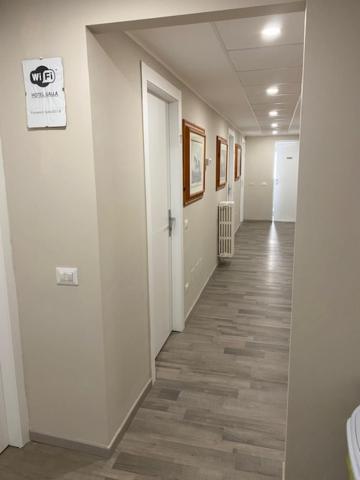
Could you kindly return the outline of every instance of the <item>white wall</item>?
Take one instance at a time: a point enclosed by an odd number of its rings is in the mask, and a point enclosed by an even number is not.
[[[290,378],[286,470],[286,480],[343,480],[347,479],[345,462],[346,450],[346,419],[360,402],[359,386],[360,372],[360,306],[359,283],[360,259],[359,185],[360,167],[359,157],[360,145],[359,126],[360,112],[360,56],[357,51],[360,40],[360,2],[356,0],[307,0],[307,9],[301,136],[300,145],[298,205],[295,243],[295,257],[290,369]]]
[[[120,211],[122,206],[131,196],[123,182],[130,174],[129,169],[125,162],[117,162],[121,158],[127,158],[132,155],[132,168],[138,168],[132,175],[144,175],[142,162],[141,111],[140,75],[139,66],[141,59],[158,71],[182,91],[182,109],[183,117],[205,129],[207,137],[206,156],[212,158],[212,164],[206,168],[206,181],[204,198],[184,208],[184,220],[186,224],[184,231],[184,272],[186,288],[185,293],[185,313],[189,312],[217,263],[217,205],[220,200],[226,199],[226,188],[216,191],[215,185],[216,153],[216,135],[228,137],[229,124],[140,47],[124,34],[118,33],[93,35],[89,33],[89,60],[96,164],[100,221],[102,226],[100,238],[106,235],[109,239],[105,244],[101,254],[109,258],[105,264],[112,265],[112,274],[105,289],[103,302],[107,303],[108,291],[113,291],[117,272],[115,260],[120,253],[112,250],[117,248],[118,242],[109,240],[124,235],[121,222],[114,223],[114,217],[105,214],[103,202],[111,212],[111,205],[120,202],[116,210]],[[236,203],[236,229],[240,222],[240,181],[234,183],[234,199]],[[139,209],[135,216],[145,224],[145,216],[143,190],[137,196],[142,199],[135,208]],[[130,241],[131,248],[142,250],[145,246],[144,231],[139,238],[140,246]],[[114,299],[110,303],[120,302],[115,311],[120,309],[122,302],[121,297],[114,292]],[[140,138],[134,138],[134,143],[129,146],[133,131],[139,132]],[[125,258],[137,258],[130,252],[122,252]],[[242,137],[235,130],[235,142],[239,143]],[[128,205],[128,216],[133,215],[134,206]],[[122,115],[125,102],[130,102],[126,107],[127,116]],[[109,184],[114,186],[113,193],[109,188]],[[119,191],[123,192],[124,198],[119,196]],[[126,169],[118,174],[118,169]],[[133,189],[133,184],[129,184],[129,188]],[[120,184],[115,184],[118,177]],[[103,177],[104,174],[114,178]]]
[[[246,165],[245,192],[244,204],[246,220],[263,220],[272,221],[273,194],[273,179],[274,165],[275,145],[276,141],[285,140],[298,140],[297,136],[265,136],[261,137],[246,137]]]

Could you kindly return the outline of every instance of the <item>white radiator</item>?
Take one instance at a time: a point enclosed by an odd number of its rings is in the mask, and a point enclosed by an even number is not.
[[[218,256],[223,258],[230,257],[234,255],[234,201],[221,201],[218,206]]]

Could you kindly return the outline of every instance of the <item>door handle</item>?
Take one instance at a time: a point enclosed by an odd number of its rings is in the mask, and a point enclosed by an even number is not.
[[[168,211],[168,223],[169,237],[171,237],[174,229],[175,228],[176,218],[172,216],[172,213],[170,208]]]

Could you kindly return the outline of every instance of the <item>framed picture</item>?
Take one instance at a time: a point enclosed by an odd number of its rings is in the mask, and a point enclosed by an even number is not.
[[[183,200],[184,206],[194,202],[202,198],[205,190],[205,165],[206,143],[206,137],[204,129],[185,120],[183,120],[183,187],[184,193]]]
[[[216,143],[216,190],[224,188],[226,184],[227,180],[227,174],[228,144],[227,140],[221,137],[217,136]]]
[[[234,177],[235,181],[239,180],[241,175],[242,163],[242,148],[240,144],[235,144],[235,173]]]

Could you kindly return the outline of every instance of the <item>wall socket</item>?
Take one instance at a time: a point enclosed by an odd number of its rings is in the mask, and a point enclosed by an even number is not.
[[[79,285],[78,276],[78,268],[74,267],[56,267],[56,279],[57,285],[68,286],[77,286]]]

